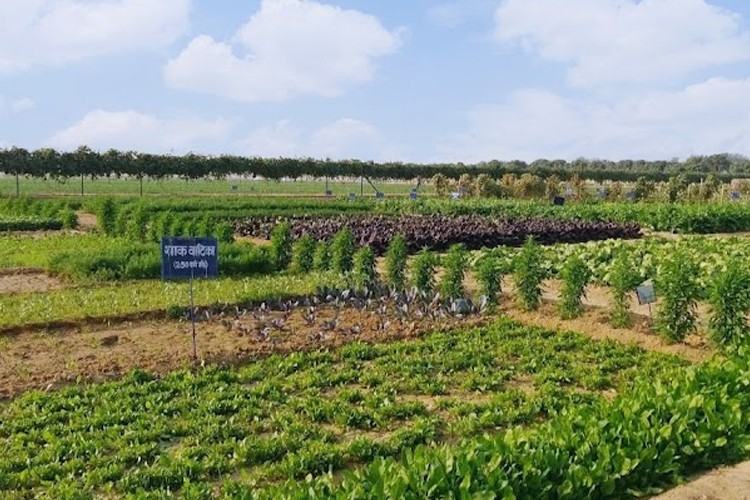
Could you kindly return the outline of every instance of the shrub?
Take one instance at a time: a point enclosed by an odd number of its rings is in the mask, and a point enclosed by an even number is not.
[[[342,274],[348,274],[352,269],[353,261],[353,257],[355,250],[355,240],[354,235],[350,229],[345,227],[336,233],[331,244],[331,269],[337,273]]]
[[[678,252],[667,261],[662,264],[656,276],[655,287],[661,299],[660,305],[656,320],[656,329],[664,339],[670,342],[679,342],[695,330],[697,317],[697,301],[700,295],[700,290],[697,280],[699,273],[699,267],[685,254]]]
[[[536,310],[541,303],[542,295],[542,290],[541,286],[546,274],[542,266],[542,251],[530,235],[518,255],[514,263],[514,283],[516,291],[521,307],[526,310]]]
[[[709,301],[712,310],[709,322],[709,336],[716,346],[727,352],[736,352],[750,343],[750,328],[748,324],[747,317],[750,310],[750,273],[742,266],[735,261],[730,261],[726,269],[715,276],[709,288]]]
[[[294,273],[307,273],[313,270],[314,261],[314,257],[316,250],[316,242],[310,235],[304,235],[296,241],[293,247],[291,268]]]
[[[411,274],[412,285],[420,292],[426,295],[433,294],[435,287],[435,267],[437,263],[437,259],[434,253],[424,249],[415,256],[412,263]]]
[[[363,290],[371,287],[377,283],[377,274],[375,268],[375,255],[371,247],[366,246],[357,250],[353,257],[353,268],[352,279],[355,286],[358,290]]]
[[[97,214],[97,220],[100,230],[105,234],[109,236],[114,236],[116,231],[117,211],[117,207],[114,201],[110,198],[106,198],[99,206],[99,209]]]
[[[406,269],[408,254],[408,250],[405,237],[399,233],[391,242],[387,250],[385,257],[385,269],[386,281],[395,291],[401,291],[405,288],[406,278]]]
[[[625,328],[631,326],[629,294],[637,287],[641,280],[640,274],[632,262],[627,251],[623,249],[614,256],[609,275],[609,284],[611,288],[611,300],[610,321],[612,325],[617,328]]]
[[[272,230],[270,238],[270,249],[272,257],[280,270],[286,269],[290,265],[292,256],[292,243],[291,226],[289,222],[284,222],[279,224]]]
[[[317,271],[326,271],[330,270],[331,266],[331,261],[330,248],[329,244],[324,241],[321,241],[316,243],[315,251],[313,257],[313,269]]]
[[[591,277],[591,271],[584,261],[578,256],[573,256],[567,260],[560,272],[560,277],[563,283],[561,292],[560,301],[558,306],[560,315],[564,319],[572,319],[580,316],[583,311],[582,298],[585,294],[585,289]]]
[[[444,273],[440,282],[440,291],[444,299],[451,300],[459,299],[464,297],[465,293],[463,284],[468,263],[468,255],[462,244],[455,244],[450,246],[443,260],[443,267]]]

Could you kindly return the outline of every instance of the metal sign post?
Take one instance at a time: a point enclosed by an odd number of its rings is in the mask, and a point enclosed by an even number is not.
[[[162,270],[162,280],[174,280],[189,279],[190,314],[192,329],[192,337],[193,357],[197,360],[197,343],[195,317],[194,288],[193,282],[197,278],[209,279],[218,276],[218,243],[215,237],[163,237],[161,242]]]

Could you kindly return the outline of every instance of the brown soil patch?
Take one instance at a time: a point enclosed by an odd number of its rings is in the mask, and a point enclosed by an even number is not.
[[[244,242],[249,243],[255,246],[266,246],[270,244],[270,240],[256,237],[252,237],[246,236],[235,235],[235,240],[239,242]]]
[[[677,487],[658,496],[652,497],[652,500],[750,500],[750,461],[732,467],[717,469],[706,474],[686,484]]]
[[[578,318],[570,320],[561,319],[556,309],[556,302],[546,298],[539,310],[526,312],[510,304],[504,311],[509,317],[523,323],[554,330],[568,330],[577,332],[598,340],[611,339],[626,344],[633,344],[648,350],[679,356],[692,362],[700,362],[711,358],[715,353],[705,338],[699,335],[692,335],[685,339],[684,343],[670,344],[664,341],[653,331],[649,317],[635,313],[631,314],[632,327],[623,329],[612,327],[609,323],[609,317],[606,311],[592,306],[585,306],[584,314]]]
[[[78,211],[76,214],[78,218],[78,229],[85,231],[91,231],[97,229],[97,219],[96,215],[82,211]]]
[[[0,275],[0,295],[4,295],[20,293],[27,293],[44,292],[62,288],[66,285],[58,279],[39,272],[21,272],[11,273],[5,272]]]
[[[185,322],[153,321],[121,324],[108,328],[70,328],[51,331],[22,332],[12,336],[0,337],[0,398],[13,396],[32,389],[49,389],[76,381],[92,381],[118,378],[136,367],[157,373],[163,373],[192,364],[191,324]],[[197,324],[198,355],[202,363],[236,363],[271,354],[334,347],[353,341],[383,342],[417,337],[431,331],[484,323],[488,318],[446,319],[435,322],[425,319],[418,322],[403,322],[391,316],[389,326],[383,331],[380,317],[372,312],[326,306],[319,308],[314,325],[308,325],[303,316],[307,311],[302,307],[287,314],[273,310],[256,319],[250,314],[237,318],[219,318]],[[324,330],[324,323],[339,320],[334,330]],[[270,326],[273,321],[284,319],[281,329]]]

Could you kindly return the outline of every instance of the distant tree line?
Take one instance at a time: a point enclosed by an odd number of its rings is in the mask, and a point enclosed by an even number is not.
[[[666,181],[674,175],[683,175],[687,182],[701,182],[709,173],[724,181],[738,177],[750,177],[750,159],[741,155],[721,154],[691,157],[683,161],[674,160],[664,161],[627,160],[613,161],[580,158],[573,161],[557,160],[537,160],[529,163],[521,161],[492,161],[473,164],[456,163],[422,164],[394,162],[379,163],[356,160],[336,160],[305,158],[269,158],[228,156],[204,156],[191,153],[183,156],[163,155],[112,150],[100,153],[83,146],[72,152],[61,152],[47,148],[30,151],[20,148],[0,149],[0,173],[57,179],[79,176],[95,177],[121,176],[159,178],[174,176],[190,179],[207,177],[222,178],[232,175],[257,176],[269,179],[312,177],[353,177],[366,176],[373,179],[411,180],[417,178],[430,178],[437,174],[456,180],[464,174],[476,175],[485,174],[496,180],[507,174],[531,174],[544,178],[552,176],[565,180],[575,177],[585,180],[635,181],[640,178],[652,181]]]

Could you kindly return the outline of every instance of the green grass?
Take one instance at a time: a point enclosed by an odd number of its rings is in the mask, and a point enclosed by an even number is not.
[[[577,334],[551,332],[503,320],[490,327],[433,334],[420,340],[380,344],[353,343],[336,350],[273,356],[236,369],[208,369],[193,373],[184,369],[159,379],[138,371],[120,381],[72,387],[53,393],[29,393],[0,407],[0,449],[4,449],[4,460],[0,461],[0,491],[5,499],[47,495],[58,499],[76,491],[78,498],[182,491],[191,498],[210,498],[216,485],[223,485],[225,495],[239,484],[265,484],[368,464],[378,457],[392,456],[418,445],[474,438],[512,426],[535,424],[571,407],[581,407],[604,400],[598,391],[615,388],[625,393],[635,373],[654,376],[685,364],[678,359],[611,342],[595,342]]]
[[[325,196],[326,180],[297,181],[239,180],[218,180],[206,179],[188,180],[169,178],[164,180],[145,179],[143,183],[143,193],[148,196],[161,195],[249,195],[294,195]],[[20,192],[22,196],[55,195],[81,195],[81,178],[72,178],[63,182],[33,178],[20,178]],[[140,182],[136,179],[113,178],[97,179],[84,178],[84,195],[127,195],[136,196],[140,194]],[[339,197],[354,193],[359,197],[361,190],[360,180],[356,179],[347,181],[331,180],[328,185],[334,196]],[[407,195],[415,184],[404,182],[393,182],[373,181],[379,190],[387,194],[398,195]],[[16,196],[16,182],[14,177],[0,176],[0,196]],[[375,191],[365,180],[363,192],[366,197],[373,198]],[[431,186],[423,185],[420,191],[424,194],[432,193]],[[236,190],[231,189],[233,185],[237,186]]]
[[[59,253],[75,251],[95,251],[116,248],[128,244],[128,240],[107,237],[103,235],[92,234],[66,233],[62,232],[41,237],[30,235],[12,235],[0,236],[0,268],[19,267],[31,267],[48,269],[52,258]]]

